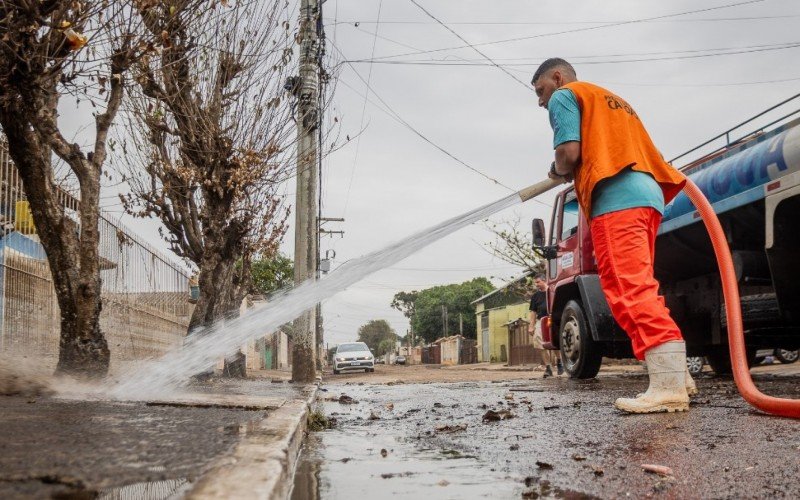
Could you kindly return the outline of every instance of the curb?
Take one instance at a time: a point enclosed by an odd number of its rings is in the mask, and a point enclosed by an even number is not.
[[[202,474],[185,498],[194,500],[241,498],[287,499],[291,491],[296,465],[307,427],[307,418],[310,406],[316,397],[317,388],[315,384],[305,400],[290,400],[268,414],[253,428],[248,428],[244,437],[230,453],[215,462],[208,471]]]

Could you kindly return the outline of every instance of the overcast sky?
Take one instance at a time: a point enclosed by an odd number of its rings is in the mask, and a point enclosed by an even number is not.
[[[798,60],[800,5],[791,0],[733,1],[665,1],[461,0],[415,0],[447,27],[436,22],[410,0],[327,0],[324,9],[328,53],[339,81],[325,120],[338,119],[342,134],[354,139],[324,160],[322,181],[323,217],[344,217],[346,222],[329,224],[325,228],[345,231],[344,237],[323,237],[320,252],[335,251],[334,267],[441,221],[500,198],[544,178],[553,156],[552,135],[545,110],[540,109],[528,82],[539,63],[548,57],[561,56],[574,63],[579,78],[611,89],[633,105],[666,158],[670,158],[795,93],[800,87]],[[491,236],[479,223],[432,245],[393,267],[375,274],[324,303],[325,341],[332,344],[355,339],[358,327],[371,319],[387,319],[401,336],[409,328],[406,319],[388,306],[394,293],[465,281],[478,276],[508,278],[521,271],[493,257],[484,249]],[[526,229],[534,217],[548,218],[554,192],[497,215],[496,221],[519,218]],[[159,246],[154,225],[121,218]],[[121,209],[106,189],[104,207],[121,217]],[[290,231],[281,249],[293,256],[293,236]],[[496,67],[458,37],[467,41],[506,71]],[[294,186],[286,187],[293,205]],[[478,174],[437,147],[483,174]]]
[[[768,0],[682,15],[675,14],[731,5],[735,2],[660,1],[466,1],[416,0],[447,27],[437,23],[410,0],[327,0],[324,13],[330,53],[342,63],[331,113],[339,118],[345,133],[355,136],[363,120],[364,133],[325,161],[322,186],[324,217],[346,217],[344,238],[324,238],[320,249],[336,251],[335,266],[444,219],[504,196],[511,191],[472,171],[440,151],[390,116],[393,112],[438,146],[514,191],[543,179],[552,159],[552,136],[546,112],[539,107],[528,83],[540,61],[557,55],[573,62],[579,78],[610,88],[634,106],[665,157],[670,158],[798,91],[800,71],[794,63],[798,57],[800,5],[788,0]],[[492,257],[482,247],[492,236],[479,224],[432,245],[394,267],[375,274],[324,304],[326,342],[334,343],[353,339],[359,326],[369,319],[387,319],[401,335],[408,327],[407,320],[388,306],[394,293],[463,281],[480,276],[510,277],[520,271]],[[497,220],[521,218],[526,229],[533,217],[548,218],[553,192],[497,216]],[[448,27],[510,73],[493,66],[472,47],[420,53],[466,45]],[[366,84],[373,89],[365,106]]]

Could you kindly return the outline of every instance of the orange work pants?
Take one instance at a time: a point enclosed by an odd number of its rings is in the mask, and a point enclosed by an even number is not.
[[[661,220],[661,214],[653,208],[643,207],[622,210],[601,215],[590,220],[591,233],[601,286],[614,318],[631,339],[634,353],[637,359],[643,360],[645,352],[649,349],[670,341],[683,340],[680,330],[669,314],[669,310],[665,305],[664,298],[658,294],[659,285],[654,276],[654,254],[656,233]]]

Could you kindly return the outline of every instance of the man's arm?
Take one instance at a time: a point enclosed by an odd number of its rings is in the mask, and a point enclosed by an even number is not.
[[[528,332],[530,333],[534,333],[535,329],[535,324],[537,317],[536,312],[532,310],[529,313],[529,319]]]
[[[573,178],[575,169],[579,167],[581,160],[581,124],[581,115],[577,100],[573,92],[568,89],[561,89],[553,93],[548,104],[549,117],[554,133],[554,139],[555,161],[549,175],[564,177],[570,182]]]
[[[555,149],[555,174],[562,176],[570,176],[570,181],[575,169],[580,165],[581,159],[581,149],[579,141],[569,141],[558,145]]]

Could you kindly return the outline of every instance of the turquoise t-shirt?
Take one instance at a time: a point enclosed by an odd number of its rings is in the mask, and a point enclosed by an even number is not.
[[[554,149],[561,144],[572,141],[580,141],[580,110],[574,94],[570,89],[560,89],[553,93],[548,103],[548,109],[551,126],[554,132],[553,147]]]
[[[600,181],[594,189],[592,197],[592,211],[590,218],[612,212],[630,208],[651,207],[663,214],[664,208],[663,192],[658,184],[650,174],[634,171],[629,166],[613,177]],[[570,141],[580,141],[580,110],[574,93],[569,89],[560,89],[553,93],[548,104],[550,122],[554,133],[553,148]]]
[[[629,167],[612,177],[600,181],[594,189],[592,197],[592,209],[591,218],[608,213],[630,208],[651,207],[663,214],[664,208],[663,190],[649,173],[634,171]]]

